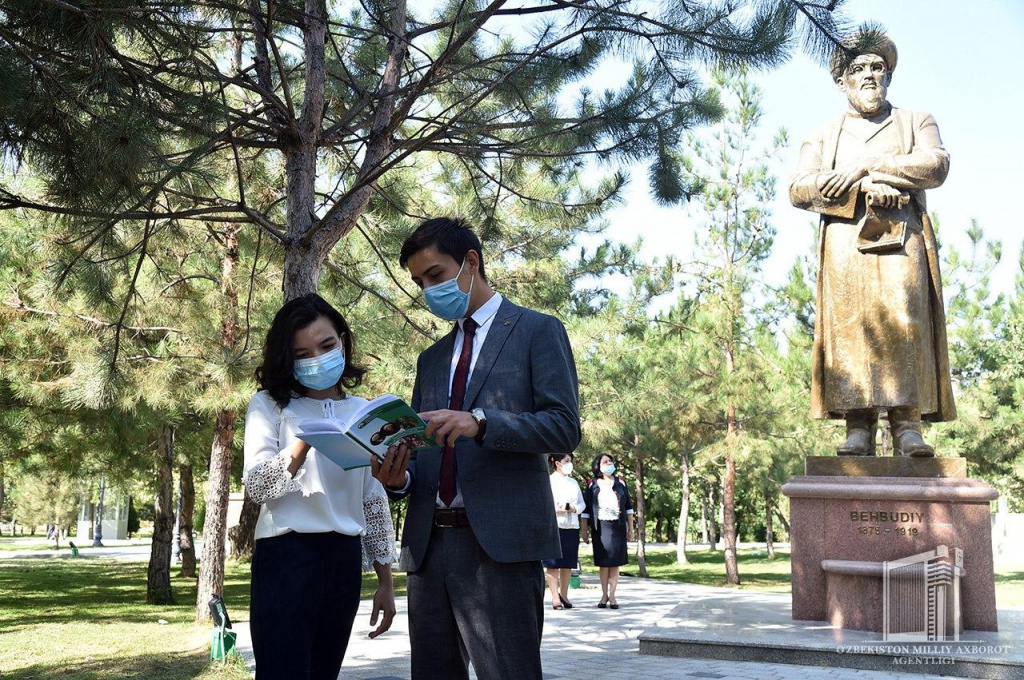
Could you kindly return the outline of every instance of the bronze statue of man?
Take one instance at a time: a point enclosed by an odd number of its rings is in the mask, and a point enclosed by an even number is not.
[[[839,455],[875,455],[875,434],[879,415],[887,411],[895,455],[922,457],[935,455],[922,438],[920,421],[948,421],[956,417],[951,387],[937,243],[926,211],[925,190],[941,186],[949,170],[949,156],[943,147],[935,120],[929,114],[893,107],[885,98],[898,59],[895,44],[877,29],[862,29],[836,50],[831,62],[833,79],[848,99],[848,110],[802,145],[799,167],[789,186],[792,205],[821,214],[812,386],[812,417],[846,419],[847,439],[838,449]]]

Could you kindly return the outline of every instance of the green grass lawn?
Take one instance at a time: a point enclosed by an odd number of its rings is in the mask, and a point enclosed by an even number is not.
[[[718,551],[700,550],[687,552],[688,565],[679,565],[676,561],[676,553],[674,549],[647,549],[647,577],[710,586],[726,586],[723,552]],[[765,550],[739,550],[737,557],[741,583],[739,589],[775,592],[790,592],[790,557],[788,551],[776,550],[776,560],[769,560]],[[635,555],[630,554],[630,564],[621,568],[622,575],[639,576]],[[584,546],[581,550],[581,561],[588,571],[596,571],[590,555],[582,556],[590,551]]]
[[[0,561],[0,676],[7,680],[100,680],[132,678],[151,680],[182,680],[190,677],[205,680],[239,680],[250,677],[241,664],[208,666],[210,627],[193,624],[196,589],[194,580],[178,578],[172,580],[177,604],[166,606],[145,605],[146,564],[120,562],[99,558],[75,559],[16,559]],[[226,569],[224,596],[232,620],[248,620],[249,594],[249,565],[229,562]],[[363,598],[371,597],[376,581],[372,574],[364,576]],[[405,574],[396,574],[396,593],[405,595]]]
[[[47,541],[44,534],[34,536],[20,536],[12,537],[6,536],[0,537],[0,551],[11,552],[16,552],[40,550],[49,550],[53,549],[53,545],[51,541]],[[66,547],[66,543],[62,540],[61,545],[62,549]]]
[[[45,535],[38,534],[34,536],[0,536],[0,552],[21,552],[54,550],[53,542],[46,540]],[[91,547],[92,539],[85,539],[81,541],[73,536],[68,539],[61,539],[59,549],[70,552],[69,541],[77,544],[79,548],[86,547]],[[137,537],[128,543],[119,542],[118,545],[148,545],[150,539]]]

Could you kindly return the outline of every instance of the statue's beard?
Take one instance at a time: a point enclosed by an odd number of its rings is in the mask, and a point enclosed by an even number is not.
[[[886,88],[880,85],[873,88],[860,88],[849,91],[848,96],[850,103],[854,109],[862,114],[874,114],[879,112],[882,108],[885,101],[886,93]]]

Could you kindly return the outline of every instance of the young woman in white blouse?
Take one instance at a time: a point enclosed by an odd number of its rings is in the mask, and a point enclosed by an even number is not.
[[[351,363],[353,337],[343,316],[315,293],[289,301],[278,311],[267,334],[262,364],[255,374],[261,389],[251,400],[245,420],[243,481],[252,500],[262,505],[255,533],[256,542],[252,566],[250,621],[257,680],[337,679],[359,604],[362,572],[372,566],[378,578],[370,624],[378,627],[369,635],[374,638],[389,629],[395,613],[391,565],[394,560],[394,531],[385,492],[366,467],[345,471],[295,436],[296,425],[306,418],[344,418],[367,401],[344,392],[359,385],[365,370]]]
[[[553,496],[561,546],[561,557],[543,560],[542,563],[546,570],[546,581],[551,594],[553,610],[571,609],[573,605],[567,597],[571,570],[577,565],[580,530],[579,516],[584,507],[584,499],[578,482],[571,477],[573,466],[573,455],[569,453],[548,456],[554,470],[550,476],[550,483]]]

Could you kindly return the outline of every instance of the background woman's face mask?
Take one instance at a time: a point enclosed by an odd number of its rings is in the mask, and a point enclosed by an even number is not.
[[[608,475],[613,475],[616,470],[615,464],[605,464],[600,467],[602,473]]]
[[[294,360],[294,377],[301,384],[309,389],[320,390],[327,389],[337,384],[343,374],[345,366],[345,358],[340,348],[335,348],[319,356]]]
[[[470,288],[468,293],[461,290],[458,284],[458,279],[464,268],[466,262],[464,258],[458,274],[452,279],[431,286],[423,290],[425,301],[429,309],[437,316],[443,319],[453,321],[464,318],[468,310],[470,297],[475,279],[475,273],[471,279]]]

